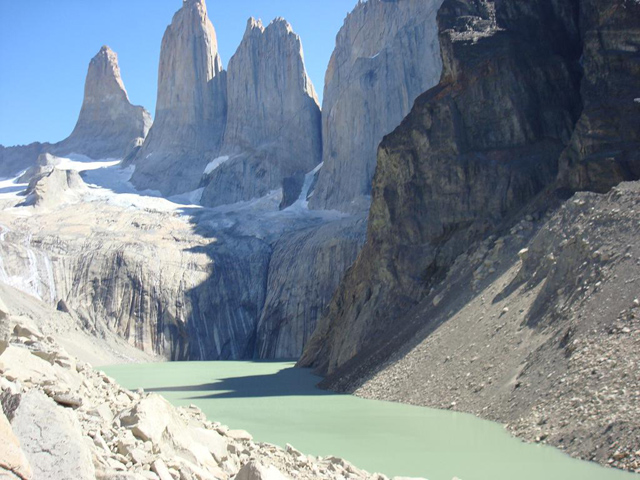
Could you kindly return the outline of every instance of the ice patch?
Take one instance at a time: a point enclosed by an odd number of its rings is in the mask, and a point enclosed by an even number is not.
[[[111,167],[119,164],[122,160],[114,159],[94,160],[85,156],[77,154],[71,154],[64,157],[57,157],[58,161],[55,165],[56,168],[63,170],[74,170],[80,172],[94,170]]]
[[[208,175],[214,171],[216,169],[229,160],[231,158],[228,156],[220,156],[211,161],[205,168],[203,174],[204,175]]]
[[[319,171],[323,166],[323,161],[310,172],[305,175],[305,177],[299,198],[290,206],[286,210],[294,209],[295,210],[308,210],[308,202],[307,198],[309,195],[309,191],[313,182],[314,178]]]

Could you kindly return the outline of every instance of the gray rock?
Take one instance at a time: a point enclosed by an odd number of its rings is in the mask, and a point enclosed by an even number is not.
[[[138,188],[159,190],[164,194],[180,193],[196,189],[199,184],[204,168],[219,150],[226,121],[226,81],[218,51],[216,34],[208,16],[205,0],[185,0],[182,7],[174,16],[163,37],[159,69],[158,93],[154,123],[144,144],[134,159],[136,170],[131,180]]]
[[[225,134],[220,156],[229,158],[206,175],[207,186],[202,197],[203,205],[212,206],[227,204],[264,196],[271,191],[281,188],[285,178],[304,175],[320,163],[322,146],[320,109],[314,88],[305,70],[301,39],[284,19],[278,18],[265,28],[262,23],[250,18],[242,42],[229,63],[227,75],[228,112]]]
[[[317,321],[334,293],[348,267],[352,265],[365,239],[366,221],[364,216],[348,218],[323,225],[306,229],[284,236],[275,244],[271,258],[267,283],[267,294],[257,330],[256,354],[260,358],[298,358],[315,329]]]
[[[83,102],[80,114],[74,130],[68,138],[55,144],[43,143],[35,143],[25,146],[5,147],[0,145],[0,177],[11,177],[40,164],[39,159],[40,155],[47,153],[58,155],[65,155],[73,153],[85,155],[95,159],[116,158],[123,158],[129,154],[137,141],[144,139],[151,125],[151,116],[143,107],[131,105],[121,77],[117,56],[108,46],[103,46],[97,55],[91,60],[86,78]],[[23,175],[22,181],[29,180]]]
[[[95,472],[90,449],[83,439],[80,425],[73,414],[56,405],[53,401],[40,392],[33,390],[23,396],[11,422],[12,429],[18,438],[33,470],[34,479],[81,480],[95,480]]]
[[[117,55],[107,46],[103,46],[97,55],[91,60],[87,74],[82,108],[76,125],[70,136],[52,149],[53,153],[81,153],[95,159],[112,158],[123,158],[130,152],[132,143],[139,138],[145,138],[152,123],[150,115],[143,107],[131,105],[120,72]]]
[[[323,134],[323,167],[320,172],[314,196],[309,200],[312,208],[340,209],[346,211],[362,211],[368,209],[371,184],[376,165],[376,150],[384,135],[390,133],[409,112],[416,97],[438,82],[442,65],[437,35],[436,14],[443,0],[411,0],[395,1],[371,0],[367,2],[360,2],[348,16],[336,39],[336,45],[326,75],[322,110]]]
[[[19,440],[13,433],[11,426],[4,413],[0,410],[0,478],[6,478],[10,479],[14,478],[27,479],[31,478],[32,474],[31,468],[27,459],[21,448]]]

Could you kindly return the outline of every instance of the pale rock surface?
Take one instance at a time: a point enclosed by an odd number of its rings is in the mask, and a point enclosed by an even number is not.
[[[31,468],[21,447],[18,439],[13,432],[10,424],[2,410],[0,410],[0,478],[14,479],[13,478],[26,480],[32,478],[32,473]]]
[[[435,16],[443,0],[407,0],[397,1],[371,0],[366,2],[360,2],[348,16],[336,39],[336,45],[326,75],[322,110],[323,134],[323,167],[320,172],[314,195],[309,201],[312,208],[339,209],[345,211],[360,211],[368,208],[372,180],[376,165],[376,150],[383,137],[394,129],[409,112],[417,96],[438,83],[442,67]]]
[[[52,207],[60,204],[64,202],[70,202],[79,200],[79,194],[87,188],[79,173],[74,170],[63,170],[48,166],[43,166],[30,182],[29,186],[25,192],[27,197],[23,205],[29,205],[37,207]]]
[[[78,421],[72,413],[58,406],[41,392],[31,391],[22,396],[17,410],[13,414],[11,424],[14,432],[19,439],[32,467],[34,480],[56,479],[61,480],[95,480],[95,472],[90,451],[87,444],[82,437]]]
[[[260,464],[258,461],[252,460],[242,468],[235,478],[235,480],[288,480],[278,469],[271,465],[267,466]]]
[[[284,19],[278,18],[265,28],[262,23],[250,18],[242,42],[229,62],[227,76],[228,114],[225,134],[220,156],[229,158],[206,175],[207,186],[202,197],[203,205],[213,206],[257,198],[282,187],[284,181],[294,176],[303,176],[320,163],[322,146],[320,109],[314,88],[305,68],[301,39]]]
[[[208,15],[205,0],[184,0],[182,8],[175,14],[163,37],[159,69],[158,92],[154,123],[144,144],[133,161],[137,167],[131,181],[139,188],[158,190],[165,194],[175,194],[193,190],[198,187],[204,168],[215,156],[220,147],[226,119],[226,80],[218,50],[216,33]]]

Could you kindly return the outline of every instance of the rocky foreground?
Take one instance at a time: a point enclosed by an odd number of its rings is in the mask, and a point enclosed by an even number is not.
[[[142,391],[132,392],[121,387],[112,378],[70,355],[51,337],[45,337],[36,327],[15,324],[11,336],[0,342],[0,400],[3,408],[0,414],[0,478],[17,479],[100,480],[255,480],[308,479],[386,479],[385,475],[368,473],[337,457],[318,458],[302,454],[290,445],[284,449],[270,444],[254,442],[250,433],[232,429],[207,419],[198,407],[175,408],[161,396]],[[4,312],[3,327],[13,322]]]

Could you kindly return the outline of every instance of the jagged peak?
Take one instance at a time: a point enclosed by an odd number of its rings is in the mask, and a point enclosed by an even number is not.
[[[287,20],[282,17],[277,17],[271,21],[267,28],[268,29],[273,29],[280,30],[286,33],[294,33],[291,24]]]
[[[246,25],[245,35],[250,33],[254,30],[258,30],[261,32],[265,31],[264,30],[264,26],[261,19],[257,19],[253,17],[250,17],[247,21],[247,27]]]
[[[107,88],[120,90],[128,101],[128,95],[122,79],[118,59],[118,55],[107,45],[103,45],[98,52],[92,59],[90,63],[85,86],[85,99],[90,96],[95,94],[103,88]],[[115,82],[115,86],[108,87]]]

